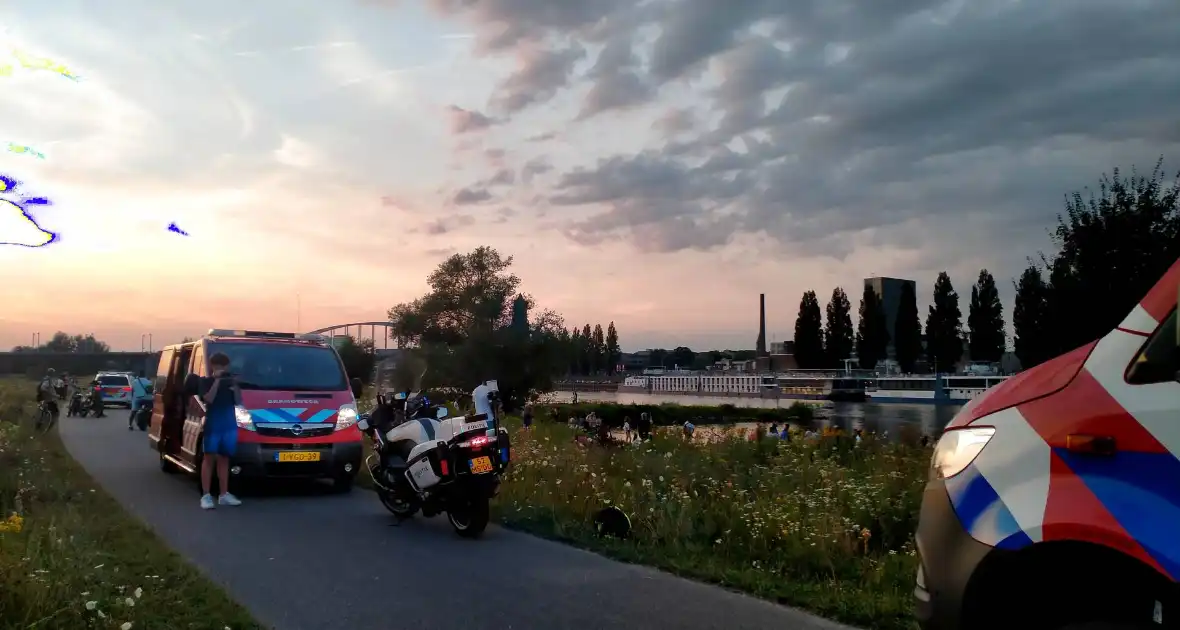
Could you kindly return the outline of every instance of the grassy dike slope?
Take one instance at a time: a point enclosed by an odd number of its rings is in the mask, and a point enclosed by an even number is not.
[[[76,630],[84,628],[195,630],[249,629],[262,628],[247,612],[184,560],[165,546],[148,528],[122,510],[67,453],[55,431],[38,437],[31,432],[35,383],[24,379],[0,379],[0,629],[49,629]]]
[[[577,546],[623,561],[651,566],[679,575],[732,588],[864,628],[887,630],[913,629],[912,591],[917,567],[913,536],[931,451],[918,445],[879,443],[870,436],[858,445],[848,437],[832,436],[810,441],[748,440],[746,430],[721,430],[711,443],[686,443],[675,429],[658,431],[653,443],[617,449],[577,446],[574,431],[562,424],[543,421],[523,433],[518,417],[506,420],[513,439],[513,465],[493,506],[494,519],[505,526]],[[606,505],[618,505],[632,518],[633,534],[629,540],[599,539],[592,528],[592,514]],[[368,475],[362,470],[357,484],[370,486]]]

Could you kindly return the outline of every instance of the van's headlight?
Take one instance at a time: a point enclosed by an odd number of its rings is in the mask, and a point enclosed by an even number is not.
[[[931,479],[945,479],[953,476],[964,470],[978,455],[990,440],[996,431],[994,427],[967,427],[959,429],[953,429],[945,432],[936,445],[932,459],[930,474]]]
[[[335,430],[338,431],[346,429],[356,424],[358,417],[358,411],[355,404],[350,403],[341,406],[338,411]]]
[[[249,411],[243,406],[237,405],[239,406],[235,406],[235,419],[238,427],[249,431],[255,431],[253,419]]]

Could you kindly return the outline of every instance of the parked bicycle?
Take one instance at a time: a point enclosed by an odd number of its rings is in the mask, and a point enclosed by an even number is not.
[[[48,433],[56,422],[58,413],[57,405],[55,401],[43,401],[38,404],[38,409],[34,428],[36,432],[43,434]]]

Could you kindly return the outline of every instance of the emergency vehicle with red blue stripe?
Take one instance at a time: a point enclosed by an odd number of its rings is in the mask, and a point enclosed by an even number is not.
[[[926,629],[1116,629],[1180,627],[1180,436],[1180,338],[1176,329],[1180,264],[1178,260],[1114,330],[1096,341],[1016,375],[966,405],[949,424],[935,449],[916,536],[920,562],[914,594],[920,623]]]
[[[241,389],[241,404],[234,410],[237,423],[237,449],[229,464],[232,478],[259,479],[282,477],[328,478],[340,492],[351,490],[362,459],[363,437],[356,425],[358,418],[356,399],[364,390],[360,379],[350,380],[339,356],[322,335],[258,331],[213,329],[200,339],[163,348],[160,359],[149,435],[151,447],[157,451],[164,472],[186,471],[201,479],[204,415],[194,408],[199,378],[210,376],[209,358],[221,352],[231,360],[229,369]]]

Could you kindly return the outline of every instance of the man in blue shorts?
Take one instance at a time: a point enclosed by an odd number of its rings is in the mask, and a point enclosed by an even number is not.
[[[216,507],[211,493],[212,477],[215,468],[221,491],[217,503],[221,505],[236,506],[241,504],[240,500],[228,492],[230,459],[236,451],[238,429],[235,416],[236,406],[242,403],[240,389],[229,369],[229,358],[223,353],[216,353],[209,358],[209,365],[214,376],[200,380],[199,396],[206,408],[204,423],[203,456],[201,479],[203,494],[200,503],[202,510]]]

